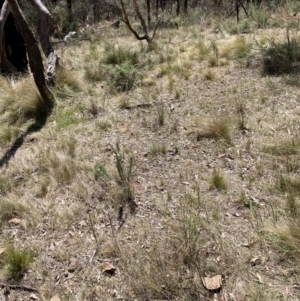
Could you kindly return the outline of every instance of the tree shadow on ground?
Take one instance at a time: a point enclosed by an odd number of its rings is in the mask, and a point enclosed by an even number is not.
[[[52,113],[50,111],[49,114],[36,118],[35,122],[28,127],[26,131],[19,136],[12,145],[5,153],[1,158],[0,161],[0,168],[5,165],[7,165],[10,159],[14,156],[17,151],[23,144],[26,137],[32,133],[40,131],[44,126],[45,125],[49,115]]]

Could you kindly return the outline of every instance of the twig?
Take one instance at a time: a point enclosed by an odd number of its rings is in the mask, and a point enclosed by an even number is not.
[[[30,292],[39,292],[38,289],[32,287],[21,285],[15,285],[0,283],[0,287],[3,288],[4,288],[8,287],[9,289],[16,290],[22,290]]]
[[[130,110],[137,108],[147,108],[152,107],[152,104],[148,103],[139,103],[141,104],[131,105],[127,105],[125,108],[125,109]]]
[[[98,253],[99,246],[99,242],[94,228],[94,224],[91,216],[91,212],[89,210],[88,214],[89,214],[90,223],[90,227],[92,231],[96,244],[96,253]]]

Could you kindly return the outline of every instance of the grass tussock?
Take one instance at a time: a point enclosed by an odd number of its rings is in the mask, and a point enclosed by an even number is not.
[[[290,218],[284,221],[279,223],[275,226],[271,227],[270,231],[271,235],[270,239],[274,248],[278,250],[284,256],[285,260],[293,262],[293,265],[300,263],[300,237],[299,228],[300,224],[299,219],[299,215],[298,218]]]
[[[160,155],[166,155],[167,150],[166,149],[166,145],[163,143],[154,142],[151,146],[149,152],[150,155],[154,157]]]
[[[296,177],[287,176],[283,175],[280,175],[277,180],[276,185],[277,189],[282,192],[285,192],[298,195],[299,193],[300,195],[300,178]]]
[[[0,205],[0,224],[1,224],[5,223],[14,218],[21,218],[27,215],[29,211],[29,210],[24,204],[19,201],[15,199],[12,199],[7,197],[2,199]]]
[[[139,250],[133,245],[128,249],[124,250],[120,249],[122,263],[128,277],[130,286],[135,296],[143,300],[167,299],[172,300],[191,300],[196,296],[206,294],[200,278],[207,274],[219,274],[221,270],[226,273],[227,258],[223,257],[223,252],[222,239],[216,230],[214,226],[200,216],[198,212],[204,206],[199,196],[189,195],[185,195],[180,201],[181,206],[175,216],[166,210],[165,212],[164,225],[168,230],[168,233],[162,233],[151,245],[156,246]],[[219,250],[213,255],[209,255],[205,252],[211,242]],[[225,260],[216,264],[215,259],[220,256]],[[144,235],[147,236],[147,229]]]
[[[9,143],[10,143],[15,139],[17,138],[20,132],[19,128],[14,126],[0,126],[0,146],[5,146]]]
[[[39,154],[37,162],[40,170],[43,173],[50,174],[56,181],[60,185],[70,183],[73,178],[76,177],[77,169],[76,163],[72,158],[61,155],[53,151],[49,150],[48,151],[44,151]]]
[[[25,273],[32,263],[33,261],[33,254],[30,250],[20,249],[13,245],[9,245],[1,256],[0,259],[0,265],[4,268],[6,272],[6,277],[11,278],[16,281],[20,281],[23,277]]]
[[[29,77],[22,78],[17,80],[12,79],[10,80],[0,76],[0,117],[2,122],[10,125],[17,124],[21,124],[31,119],[35,119],[41,116],[45,116],[47,113],[47,108],[42,98],[36,88],[34,83],[33,78]],[[5,132],[4,137],[5,139]]]
[[[248,42],[246,40],[243,36],[236,36],[228,40],[223,42],[218,45],[219,49],[220,57],[233,60],[231,59],[237,59],[246,57],[250,52],[252,47],[252,45]]]
[[[199,140],[206,138],[210,139],[209,138],[217,140],[223,139],[228,144],[232,144],[230,123],[228,119],[226,118],[219,118],[215,119],[210,120],[212,121],[201,122],[200,128],[196,133],[196,139]]]
[[[300,141],[298,141],[295,139],[290,140],[292,139],[286,140],[287,139],[280,141],[277,142],[273,145],[269,145],[264,147],[263,150],[266,153],[277,156],[286,156],[297,155],[299,152],[300,145]]]
[[[57,70],[56,77],[56,84],[55,91],[60,98],[65,98],[72,97],[74,94],[79,92],[83,90],[84,84],[81,74],[74,70],[70,70],[65,68],[61,68]]]
[[[214,170],[211,177],[210,182],[211,188],[215,188],[220,191],[223,190],[227,190],[227,182],[225,178],[221,173],[219,170]]]

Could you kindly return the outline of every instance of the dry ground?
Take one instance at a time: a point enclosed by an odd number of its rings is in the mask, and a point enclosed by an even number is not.
[[[152,50],[144,44],[137,41],[123,28],[116,30],[104,23],[92,29],[93,41],[74,42],[57,48],[62,64],[69,69],[56,90],[57,106],[44,127],[38,132],[28,135],[13,157],[1,167],[0,182],[1,238],[0,244],[2,256],[11,245],[20,250],[31,250],[34,260],[16,283],[21,286],[15,289],[4,258],[1,273],[2,293],[0,300],[49,300],[55,295],[62,300],[291,300],[300,300],[299,257],[299,236],[291,234],[291,229],[298,206],[297,187],[289,194],[285,180],[299,178],[299,85],[290,85],[287,77],[262,76],[260,45],[267,45],[269,38],[285,39],[285,28],[253,29],[248,33],[232,36],[222,27],[220,32],[214,33],[216,26],[213,22],[178,27],[180,29],[160,29]],[[132,91],[112,93],[109,80],[88,81],[83,72],[95,67],[104,55],[108,44],[113,47],[138,52],[142,65]],[[30,122],[15,125],[1,122],[1,156],[5,153]],[[222,290],[210,291],[203,286],[201,277],[222,275]],[[5,298],[4,284],[10,284],[10,294]],[[37,288],[36,292],[26,291],[23,286]],[[117,269],[111,277],[109,263]],[[122,169],[118,171],[116,165],[118,157]],[[130,157],[133,161],[133,171],[129,170]],[[134,192],[134,198],[127,194]]]

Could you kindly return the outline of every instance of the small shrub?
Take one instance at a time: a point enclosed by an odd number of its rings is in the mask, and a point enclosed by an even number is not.
[[[258,28],[266,28],[270,17],[271,16],[270,11],[266,6],[262,4],[258,6],[254,4],[252,4],[249,9],[249,13],[251,17],[257,24]]]
[[[136,209],[137,205],[134,200],[134,192],[133,188],[131,184],[134,174],[134,157],[131,155],[129,156],[127,165],[125,162],[125,156],[123,152],[121,152],[121,150],[118,142],[117,141],[116,147],[112,147],[112,150],[115,156],[115,164],[117,169],[118,175],[118,180],[120,187],[121,185],[122,190],[121,197],[120,195],[121,200],[128,204],[131,212],[133,213]]]
[[[300,72],[299,65],[300,67],[300,43],[299,39],[295,38],[290,38],[288,30],[287,32],[287,39],[284,43],[271,41],[270,43],[270,47],[266,49],[262,49],[263,59],[263,74],[276,75],[294,73]]]
[[[95,180],[99,180],[102,179],[104,180],[109,179],[109,176],[105,167],[105,165],[100,162],[97,162],[94,167],[94,174]]]

